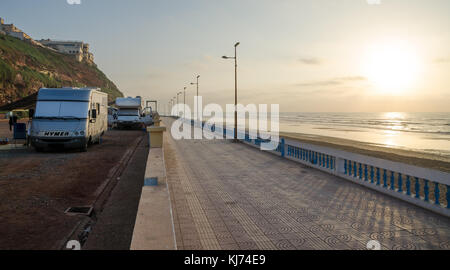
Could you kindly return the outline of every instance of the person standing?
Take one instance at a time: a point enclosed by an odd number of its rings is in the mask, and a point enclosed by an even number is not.
[[[13,114],[12,118],[13,122],[13,127],[16,123],[17,125],[18,116],[15,114]]]
[[[14,123],[13,122],[13,114],[14,113],[10,112],[9,117],[9,127],[10,131],[12,131],[12,127]]]

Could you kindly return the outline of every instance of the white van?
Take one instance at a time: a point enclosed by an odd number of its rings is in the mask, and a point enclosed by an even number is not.
[[[108,107],[108,126],[109,128],[113,128],[116,127],[116,124],[118,116],[118,110],[116,108],[112,107]]]
[[[142,102],[141,97],[137,96],[139,97],[133,98],[132,97],[118,98],[116,99],[115,104],[118,109],[118,115],[116,123],[119,129],[124,129],[128,128],[133,129],[140,129],[144,126],[141,119],[142,107]]]
[[[30,132],[31,140],[31,144],[38,151],[51,147],[58,146],[66,148],[78,148],[86,152],[88,145],[92,143],[100,143],[102,135],[107,131],[108,125],[107,119],[108,111],[108,101],[107,94],[102,92],[97,88],[41,88],[38,93],[36,108],[33,118]]]

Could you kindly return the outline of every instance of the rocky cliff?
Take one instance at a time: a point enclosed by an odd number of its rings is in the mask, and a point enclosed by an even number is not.
[[[13,104],[22,104],[18,107],[30,107],[26,105],[33,101],[36,93],[41,87],[99,87],[104,92],[108,93],[109,101],[113,101],[117,97],[124,96],[110,79],[108,79],[102,71],[98,69],[96,65],[83,62],[77,62],[72,56],[63,54],[25,42],[15,38],[0,34],[0,110],[9,107]]]

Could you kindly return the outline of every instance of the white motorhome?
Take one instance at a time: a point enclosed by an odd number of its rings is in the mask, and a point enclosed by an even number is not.
[[[143,123],[141,118],[142,108],[142,102],[141,97],[131,98],[133,97],[127,97],[125,98],[116,98],[115,104],[118,109],[116,124],[119,129],[128,128],[143,128]]]
[[[119,110],[113,107],[108,107],[108,127],[110,128],[114,128],[116,125],[118,111]]]
[[[142,114],[141,120],[144,125],[145,126],[149,126],[153,124],[153,117],[154,113],[152,109],[152,107],[145,107]]]
[[[38,151],[51,147],[78,148],[86,152],[89,144],[101,142],[101,138],[108,128],[107,118],[108,112],[108,101],[107,94],[102,92],[97,88],[41,88],[38,93],[36,108],[32,122],[30,134],[32,146]]]

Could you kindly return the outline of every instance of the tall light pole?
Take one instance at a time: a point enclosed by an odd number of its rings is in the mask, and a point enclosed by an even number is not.
[[[184,102],[183,100],[184,107],[183,105],[184,111],[183,116],[186,120],[186,88],[188,87],[184,87],[184,92],[183,90],[184,94]]]
[[[173,106],[171,107],[175,107],[176,97],[173,97]],[[174,116],[176,115],[171,115]]]
[[[177,116],[179,117],[178,105],[179,103],[178,96],[183,93],[181,91],[177,93]]]
[[[235,56],[233,57],[224,56],[221,58],[226,59],[234,59],[235,63],[235,103],[234,122],[234,142],[237,142],[237,47],[240,43],[241,42],[237,42],[234,46]]]
[[[196,92],[197,102],[196,106],[197,116],[196,114],[197,120],[199,119],[198,114],[199,114],[198,105],[199,88],[199,80],[200,76],[199,74],[196,78],[196,83],[191,83],[191,85],[196,85],[197,90]]]

